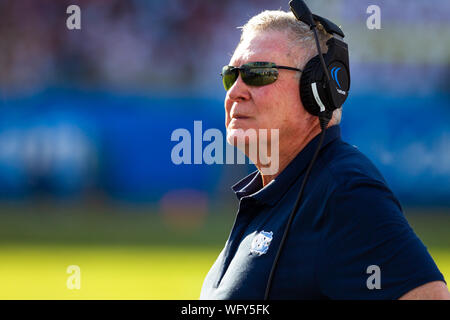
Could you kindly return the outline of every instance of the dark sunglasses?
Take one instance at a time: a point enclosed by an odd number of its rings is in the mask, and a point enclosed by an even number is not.
[[[240,74],[242,79],[245,84],[252,86],[262,86],[270,84],[275,82],[278,78],[278,69],[283,69],[297,71],[302,72],[302,70],[295,68],[284,66],[278,66],[274,63],[270,62],[253,62],[242,65],[241,67],[228,66],[224,66],[221,74],[225,90],[228,91],[236,81]]]

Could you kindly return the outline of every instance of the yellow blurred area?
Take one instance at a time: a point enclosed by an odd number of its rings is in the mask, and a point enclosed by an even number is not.
[[[448,285],[450,285],[447,281],[450,281],[450,250],[446,249],[437,249],[429,248],[430,253],[432,256],[436,264],[446,280]]]
[[[219,253],[217,250],[199,248],[194,250],[180,249],[172,247],[88,247],[66,246],[62,247],[48,246],[25,246],[15,245],[0,247],[0,299],[198,299],[204,277]],[[66,272],[69,265],[76,265],[80,267],[80,290],[67,288],[67,279],[72,275]]]

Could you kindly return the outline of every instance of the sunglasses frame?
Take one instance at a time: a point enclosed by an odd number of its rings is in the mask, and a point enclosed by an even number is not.
[[[278,69],[292,70],[293,71],[304,72],[300,69],[286,66],[279,66],[272,62],[252,62],[241,65],[240,67],[228,66],[223,66],[221,75],[224,87],[227,92],[234,84],[237,80],[240,74],[244,83],[251,86],[262,86],[274,83],[278,78]],[[264,78],[263,69],[274,69],[268,76],[270,78]],[[233,74],[235,78],[230,81],[226,79],[227,74]],[[251,75],[253,77],[251,80]],[[262,81],[264,79],[267,81]]]

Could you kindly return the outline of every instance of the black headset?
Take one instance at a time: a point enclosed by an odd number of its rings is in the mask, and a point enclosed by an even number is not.
[[[310,162],[304,177],[296,202],[287,222],[286,227],[273,263],[266,286],[264,300],[268,300],[274,274],[291,225],[296,213],[300,206],[303,191],[314,163],[317,157],[324,139],[327,126],[332,116],[334,110],[340,108],[348,96],[350,85],[349,60],[348,48],[347,44],[343,42],[344,34],[338,26],[325,18],[312,14],[303,0],[291,0],[289,3],[291,10],[298,20],[308,25],[314,34],[318,55],[309,60],[304,69],[301,76],[299,85],[300,89],[300,98],[305,109],[311,114],[319,117],[322,133],[315,152]],[[326,54],[322,55],[316,28],[316,22],[319,22],[324,28],[326,32],[333,36],[326,43],[328,50]]]
[[[312,14],[303,0],[292,0],[289,4],[292,11],[296,18],[310,27],[314,34],[318,55],[309,60],[304,69],[300,79],[300,94],[302,102],[306,110],[311,114],[317,116],[330,116],[335,109],[340,108],[347,98],[350,86],[349,57],[347,44],[343,42],[344,34],[338,26],[325,18]],[[322,55],[316,28],[316,22],[319,22],[324,28],[326,32],[332,36],[326,43],[328,50],[326,54]]]

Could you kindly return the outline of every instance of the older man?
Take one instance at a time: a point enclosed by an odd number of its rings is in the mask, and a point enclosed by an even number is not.
[[[342,141],[340,137],[340,109],[336,109],[330,122],[322,145],[304,192],[304,196],[292,224],[274,274],[269,299],[448,299],[450,295],[443,278],[424,245],[416,236],[403,216],[400,205],[381,175],[371,162],[354,147]],[[318,118],[308,113],[302,104],[299,92],[299,80],[303,67],[317,52],[310,28],[296,19],[293,14],[280,11],[266,11],[254,17],[243,27],[241,40],[230,61],[229,66],[250,68],[270,62],[287,68],[278,68],[278,76],[270,85],[242,78],[242,73],[225,83],[227,93],[225,101],[227,139],[232,145],[246,130],[277,129],[279,160],[277,172],[264,173],[259,157],[249,154],[249,145],[256,142],[248,138],[243,149],[259,169],[233,186],[240,203],[236,219],[228,241],[206,277],[201,292],[200,299],[263,299],[271,270],[288,218],[298,194],[307,167],[317,146],[321,130]],[[329,37],[323,29],[319,29],[321,47],[326,50],[325,42]],[[273,135],[268,135],[267,143],[272,144]]]

